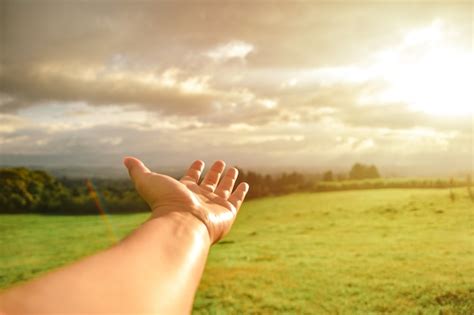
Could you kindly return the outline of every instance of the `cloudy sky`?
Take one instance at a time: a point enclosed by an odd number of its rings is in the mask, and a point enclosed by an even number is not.
[[[222,158],[244,167],[284,167],[346,168],[356,161],[375,163],[388,170],[408,169],[423,172],[455,172],[471,169],[473,159],[473,45],[474,11],[472,2],[420,3],[352,2],[234,2],[223,4],[217,1],[184,3],[152,1],[0,1],[0,42],[1,48],[0,83],[0,164],[63,166],[73,165],[120,166],[122,155],[135,155],[154,165],[181,165],[197,158],[208,160]]]

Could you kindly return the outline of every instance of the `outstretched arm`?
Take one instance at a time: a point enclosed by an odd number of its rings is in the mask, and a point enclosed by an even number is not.
[[[221,161],[215,162],[200,184],[199,180],[205,164],[201,161],[195,161],[180,182],[168,176],[151,172],[142,162],[134,158],[126,158],[125,163],[137,190],[150,206],[152,210],[150,218],[120,243],[109,249],[22,285],[9,289],[0,296],[0,313],[15,314],[50,313],[138,313],[181,314],[190,312],[195,293],[202,275],[210,245],[216,242],[229,231],[248,189],[248,184],[242,183],[232,192],[237,175],[237,169],[231,168],[223,175],[225,164]]]

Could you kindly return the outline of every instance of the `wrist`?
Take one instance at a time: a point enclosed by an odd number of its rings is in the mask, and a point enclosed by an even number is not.
[[[152,210],[152,214],[146,223],[154,224],[155,223],[166,223],[166,225],[169,229],[172,235],[179,238],[191,238],[197,241],[201,241],[210,247],[211,241],[210,234],[208,228],[204,222],[191,212],[180,209],[172,208],[161,208]]]

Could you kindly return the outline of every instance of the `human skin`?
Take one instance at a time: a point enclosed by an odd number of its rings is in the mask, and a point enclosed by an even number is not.
[[[122,241],[110,248],[26,283],[9,289],[0,295],[0,313],[11,314],[87,314],[95,313],[110,314],[181,314],[190,313],[197,288],[202,275],[210,246],[228,233],[248,190],[248,184],[242,183],[232,192],[238,173],[235,168],[229,168],[224,174],[225,164],[222,160],[214,163],[201,182],[199,182],[204,166],[204,161],[195,161],[179,181],[168,176],[151,172],[139,159],[128,157],[123,161],[138,192],[152,209],[150,218]]]

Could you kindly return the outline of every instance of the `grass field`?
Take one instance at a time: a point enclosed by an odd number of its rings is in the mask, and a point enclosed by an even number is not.
[[[196,298],[194,314],[269,314],[273,313],[342,314],[474,314],[474,205],[467,197],[467,191],[460,189],[455,191],[456,200],[451,202],[448,190],[387,189],[289,195],[255,200],[245,203],[232,232],[212,249],[205,273]],[[99,216],[77,216],[1,215],[0,220],[0,286],[4,287],[30,278],[45,271],[106,247],[112,243],[110,233]],[[146,214],[116,215],[107,218],[118,236],[123,236],[146,218]]]

